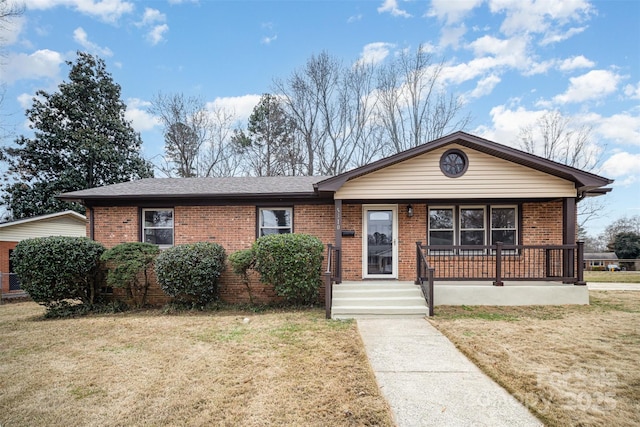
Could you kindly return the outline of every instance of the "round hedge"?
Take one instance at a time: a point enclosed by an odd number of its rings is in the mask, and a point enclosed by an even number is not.
[[[100,265],[100,257],[105,250],[104,246],[85,237],[70,237],[56,236],[27,239],[18,243],[12,254],[12,263],[21,283],[21,288],[25,290],[34,301],[51,308],[61,304],[66,300],[79,300],[86,304],[92,304],[96,293],[96,279],[99,275]]]
[[[218,280],[225,267],[226,254],[224,248],[216,243],[201,242],[192,244],[179,245],[162,251],[156,260],[155,269],[159,286],[167,294],[179,300],[190,301],[201,303],[208,303],[218,298]]]
[[[321,273],[324,245],[317,237],[304,234],[274,234],[261,237],[254,242],[253,249],[255,257],[255,268],[260,274],[263,282],[273,285],[276,293],[290,303],[299,304],[309,304],[317,301],[318,293],[321,283]]]

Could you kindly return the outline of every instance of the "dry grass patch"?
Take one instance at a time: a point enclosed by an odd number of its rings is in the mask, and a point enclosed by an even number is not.
[[[437,307],[432,323],[485,372],[531,409],[548,426],[640,426],[640,291],[590,291],[590,306],[471,307]]]
[[[228,426],[305,425],[392,426],[391,414],[376,385],[354,322],[325,321],[321,310],[272,312],[257,314],[229,312],[165,315],[154,311],[42,321],[43,309],[32,302],[0,306],[0,361],[0,423],[3,427],[28,425],[33,426],[211,425]]]

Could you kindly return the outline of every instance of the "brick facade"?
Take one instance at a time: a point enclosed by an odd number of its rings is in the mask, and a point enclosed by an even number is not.
[[[0,241],[0,272],[5,273],[10,273],[9,256],[9,252],[15,248],[18,242],[10,242]],[[0,286],[1,293],[7,294],[10,290],[10,279],[8,274],[3,274]]]
[[[192,243],[202,241],[219,243],[224,247],[228,255],[238,250],[250,248],[256,238],[256,206],[174,206],[174,244]],[[562,201],[522,203],[520,232],[523,244],[562,244],[563,228]],[[407,204],[398,204],[398,280],[415,280],[416,241],[427,243],[427,205],[423,203],[413,203],[414,217],[407,217]],[[124,242],[140,241],[140,209],[136,207],[95,207],[93,211],[94,217],[94,238],[109,248]],[[343,280],[362,280],[363,205],[344,203],[342,209],[342,229],[355,231],[354,237],[342,236],[342,250]],[[293,222],[294,232],[315,235],[325,244],[335,242],[333,205],[300,204],[293,206]],[[223,301],[231,303],[249,302],[249,293],[239,278],[227,267],[220,280],[220,294]],[[261,302],[273,301],[275,297],[272,287],[260,284],[258,277],[253,275],[251,285],[254,301]],[[154,304],[161,304],[170,301],[154,283],[149,294],[149,301]]]

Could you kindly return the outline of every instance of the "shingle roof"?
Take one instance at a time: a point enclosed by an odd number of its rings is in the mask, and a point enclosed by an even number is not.
[[[314,194],[314,184],[330,177],[324,176],[278,176],[276,177],[234,177],[200,178],[149,178],[66,193],[58,197],[64,200],[107,199],[116,198],[151,197],[179,198],[200,197],[247,196],[257,196],[277,194],[287,195],[308,194]]]
[[[584,259],[587,260],[618,260],[618,259],[617,255],[613,252],[603,252],[599,253],[584,253]]]

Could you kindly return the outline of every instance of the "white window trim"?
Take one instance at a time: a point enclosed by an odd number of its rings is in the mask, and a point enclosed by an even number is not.
[[[454,230],[454,234],[458,239],[459,245],[462,245],[462,231],[483,231],[483,242],[481,246],[485,246],[487,243],[487,212],[486,205],[459,205],[457,211],[458,220],[457,225],[458,225],[457,230]],[[482,210],[483,214],[482,225],[484,226],[481,228],[462,228],[462,217],[461,210],[472,210]],[[463,250],[461,249],[462,254],[466,255],[471,254],[480,254],[486,251],[486,249],[482,249],[474,250],[467,249]]]
[[[453,235],[453,240],[452,245],[457,245],[458,238],[456,230],[457,213],[456,206],[450,205],[452,206],[441,206],[429,207],[427,211],[428,221],[428,232],[427,239],[428,245],[431,245],[431,231],[452,231]],[[431,229],[431,219],[430,210],[444,210],[448,209],[452,211],[453,218],[452,219],[452,229]],[[455,251],[447,250],[437,250],[438,253],[447,254],[453,254]]]
[[[514,242],[515,246],[519,244],[519,237],[518,233],[519,227],[519,214],[517,205],[490,205],[490,216],[489,220],[490,224],[489,234],[490,244],[492,245],[496,243],[493,240],[493,231],[496,230],[515,230]],[[494,209],[514,209],[515,223],[514,228],[493,228],[493,219],[492,210]]]
[[[145,212],[150,211],[172,211],[172,224],[171,228],[172,236],[172,245],[160,244],[156,244],[160,249],[164,249],[172,247],[175,245],[175,212],[174,208],[143,208],[141,212],[141,241],[145,243],[145,230],[158,229],[167,229],[170,227],[149,227],[145,226]]]
[[[258,210],[257,226],[258,236],[256,237],[262,237],[262,229],[278,229],[276,230],[285,229],[290,229],[289,233],[294,233],[293,222],[293,207],[287,206],[289,207],[259,207]],[[289,226],[285,226],[265,227],[261,226],[261,219],[263,210],[286,210],[290,212],[289,219],[290,217],[290,222]]]

